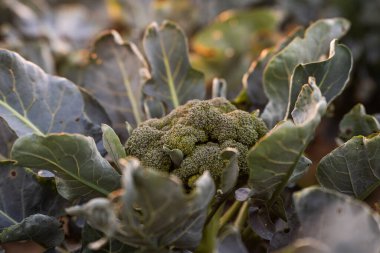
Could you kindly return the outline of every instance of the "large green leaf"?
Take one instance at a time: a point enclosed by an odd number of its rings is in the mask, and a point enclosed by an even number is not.
[[[105,196],[120,186],[120,176],[106,160],[100,155],[92,138],[76,134],[51,134],[44,136],[33,134],[19,138],[14,144],[11,154],[12,159],[16,160],[18,165],[28,167],[39,169],[48,169],[55,173],[58,192],[64,197],[68,199],[72,199],[80,197],[87,198],[95,196]]]
[[[292,86],[291,77],[296,66],[303,63],[308,63],[317,61],[328,52],[331,40],[341,38],[347,31],[349,27],[349,22],[341,18],[334,19],[328,19],[320,20],[314,23],[306,30],[303,38],[297,37],[282,50],[271,59],[266,67],[264,74],[264,89],[268,97],[269,101],[262,116],[270,128],[282,119],[286,118],[290,100],[292,95]]]
[[[250,149],[247,156],[247,160],[250,171],[249,184],[255,197],[265,200],[269,200],[270,207],[275,201],[278,196],[287,184],[292,176],[300,161],[307,165],[306,159],[301,159],[304,151],[314,135],[315,130],[326,110],[326,101],[322,96],[318,87],[312,82],[303,86],[295,107],[294,114],[294,123],[290,120],[280,123],[256,143],[254,147]]]
[[[1,231],[11,225],[16,224],[31,215],[38,213],[53,216],[60,215],[63,209],[64,201],[53,188],[54,186],[52,182],[48,180],[40,180],[37,176],[21,167],[14,165],[14,162],[6,161],[8,162],[0,162],[0,231]]]
[[[149,96],[155,97],[165,103],[169,110],[173,109],[191,99],[203,99],[205,96],[205,90],[204,75],[191,67],[188,56],[188,45],[184,33],[176,24],[166,21],[159,26],[155,23],[149,26],[146,31],[143,42],[144,47],[151,69],[151,78],[145,83],[144,92]]]
[[[344,45],[337,43],[337,40],[333,40],[330,45],[330,51],[328,60],[305,64],[301,64],[296,67],[292,76],[291,75],[290,99],[288,106],[288,113],[292,110],[298,94],[303,84],[307,83],[309,77],[311,76],[315,78],[317,86],[319,87],[323,96],[325,97],[328,104],[332,102],[345,88],[349,80],[353,64],[353,59],[350,50]]]
[[[0,118],[0,144],[1,142],[0,149],[0,160],[2,160],[8,157],[9,157],[11,148],[13,144],[17,137],[15,133],[12,131],[4,120],[5,119]]]
[[[376,253],[380,252],[380,216],[372,211],[366,204],[355,200],[345,195],[330,190],[314,187],[305,189],[300,192],[294,194],[294,198],[295,206],[301,226],[299,236],[301,238],[315,238],[330,249],[324,252],[344,253],[356,253],[361,252],[372,253]]]
[[[380,185],[380,134],[367,137],[359,136],[354,137],[343,145],[337,148],[323,158],[320,162],[317,168],[317,177],[320,184],[324,187],[337,190],[338,191],[355,197],[361,199],[365,198]]]
[[[362,104],[356,104],[351,110],[351,111],[345,114],[343,118],[339,124],[340,136],[344,141],[346,141],[355,136],[360,135],[368,136],[369,135],[380,131],[380,125],[376,118],[373,116],[366,114],[366,110]]]
[[[110,31],[100,35],[96,40],[89,54],[88,64],[84,68],[80,84],[101,103],[110,117],[113,126],[124,139],[128,136],[125,127],[125,122],[127,121],[134,126],[138,125],[144,118],[142,114],[141,105],[141,93],[143,82],[140,73],[140,68],[147,68],[146,62],[137,48],[133,43],[124,42],[119,34],[115,31]]]
[[[49,75],[44,72],[37,66],[32,63],[25,60],[16,53],[5,50],[0,50],[0,117],[4,118],[7,123],[18,136],[22,136],[30,133],[34,133],[42,135],[46,133],[57,132],[65,132],[88,133],[92,125],[84,113],[84,103],[80,92],[74,84],[63,78]]]
[[[131,159],[125,168],[125,173],[123,176],[123,186],[125,190],[123,197],[122,215],[126,242],[130,242],[139,245],[149,245],[153,248],[160,248],[164,246],[171,245],[184,249],[195,248],[201,240],[203,226],[207,215],[208,205],[212,198],[215,192],[215,186],[211,177],[208,172],[202,175],[195,183],[195,188],[189,194],[185,194],[182,184],[177,178],[163,175],[157,172],[141,168],[136,159]],[[135,207],[140,207],[141,212],[136,212]]]
[[[19,223],[13,225],[4,230],[0,234],[0,244],[11,242],[30,240],[35,242],[47,249],[49,249],[59,245],[64,241],[64,232],[61,223],[55,218],[48,216],[40,214],[36,214],[28,217],[23,220]]]
[[[194,189],[189,193],[185,193],[182,183],[176,177],[166,175],[150,169],[141,167],[139,161],[133,157],[123,162],[123,190],[113,203],[109,200],[104,198],[93,199],[84,205],[72,207],[66,210],[70,214],[85,217],[92,227],[104,233],[106,237],[116,239],[123,243],[146,250],[146,252],[158,252],[167,249],[170,245],[180,249],[194,249],[201,240],[203,227],[207,214],[208,205],[215,193],[215,186],[211,177],[207,172],[196,181]]]

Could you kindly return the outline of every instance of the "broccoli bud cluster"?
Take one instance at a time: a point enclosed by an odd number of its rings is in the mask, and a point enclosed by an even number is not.
[[[162,171],[173,173],[186,182],[190,179],[201,175],[205,170],[209,170],[214,180],[218,183],[226,162],[220,156],[222,150],[228,147],[236,148],[239,152],[239,175],[248,175],[248,169],[246,159],[246,155],[249,149],[267,132],[267,128],[262,120],[254,114],[239,110],[227,100],[223,98],[215,98],[210,100],[192,100],[174,110],[165,117],[158,119],[151,119],[144,122],[134,130],[126,143],[126,150],[128,155],[134,156],[141,160],[143,165]],[[183,153],[183,160],[179,165],[172,162],[171,158],[166,149],[179,150]]]

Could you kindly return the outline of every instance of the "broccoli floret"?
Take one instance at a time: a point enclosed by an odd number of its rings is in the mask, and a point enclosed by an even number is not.
[[[128,155],[134,156],[141,160],[142,164],[157,170],[169,172],[176,175],[186,182],[191,181],[206,170],[209,170],[215,181],[218,183],[226,162],[220,156],[221,151],[228,147],[236,148],[239,152],[238,162],[241,176],[246,176],[248,172],[246,157],[248,151],[267,131],[265,124],[256,114],[251,114],[247,112],[239,110],[227,100],[223,98],[216,98],[214,99],[202,101],[198,100],[193,100],[177,108],[163,118],[157,119],[152,119],[144,122],[134,130],[126,143],[126,150]],[[177,150],[183,151],[183,159],[181,163],[173,163],[169,155],[164,149]]]

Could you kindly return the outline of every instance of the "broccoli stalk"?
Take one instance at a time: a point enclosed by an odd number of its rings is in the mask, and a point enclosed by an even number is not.
[[[214,180],[218,185],[226,161],[220,157],[222,150],[228,147],[236,148],[239,152],[239,176],[249,175],[246,159],[247,152],[267,131],[265,124],[256,114],[252,114],[238,109],[227,100],[223,98],[214,98],[216,99],[202,101],[198,100],[193,100],[177,108],[165,117],[158,119],[152,119],[144,122],[134,130],[126,143],[126,150],[128,155],[134,156],[141,160],[142,164],[157,170],[173,173],[186,182],[192,181],[206,170],[210,171]]]

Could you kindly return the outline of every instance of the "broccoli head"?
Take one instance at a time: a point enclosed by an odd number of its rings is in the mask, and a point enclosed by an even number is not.
[[[144,122],[133,131],[126,143],[126,150],[128,155],[134,156],[141,160],[142,164],[157,170],[173,173],[186,182],[191,181],[206,170],[209,170],[216,183],[219,183],[220,177],[226,162],[220,157],[221,151],[228,147],[236,148],[239,153],[238,163],[239,163],[239,174],[243,176],[248,174],[248,169],[246,159],[246,155],[249,149],[267,132],[267,128],[262,120],[254,114],[239,110],[227,100],[223,98],[214,98],[214,99],[202,101],[198,100],[193,100],[177,108],[165,117],[158,119],[151,119]],[[174,150],[181,154],[181,163],[173,162],[173,158],[168,152],[168,150]]]

